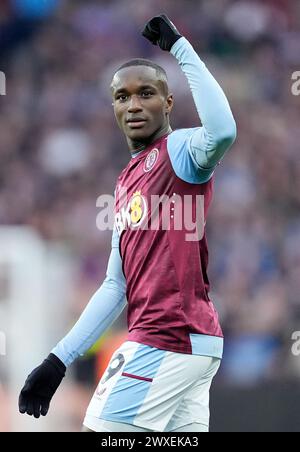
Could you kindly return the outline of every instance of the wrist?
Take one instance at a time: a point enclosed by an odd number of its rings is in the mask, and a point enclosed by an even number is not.
[[[64,364],[55,354],[51,353],[50,353],[46,359],[47,362],[52,364],[59,372],[61,374],[64,376],[65,376],[66,371],[66,367]]]
[[[177,40],[175,41],[170,50],[170,52],[174,57],[175,55],[178,50],[182,45],[184,41],[186,41],[188,42],[184,36],[182,36]]]

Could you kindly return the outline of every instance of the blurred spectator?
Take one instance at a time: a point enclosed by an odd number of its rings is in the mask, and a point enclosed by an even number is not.
[[[10,0],[14,11],[19,15],[26,18],[43,18],[47,16],[54,11],[54,10],[58,5],[58,0]]]

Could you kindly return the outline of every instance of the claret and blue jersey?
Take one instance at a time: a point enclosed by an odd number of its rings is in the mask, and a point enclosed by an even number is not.
[[[120,251],[120,257],[126,281],[126,292],[128,303],[128,339],[168,351],[212,356],[221,358],[223,341],[217,314],[209,297],[209,283],[207,275],[208,253],[205,231],[201,240],[187,240],[188,231],[184,216],[186,214],[185,197],[190,196],[190,211],[195,212],[199,195],[204,198],[203,211],[205,221],[212,197],[213,185],[213,178],[211,174],[208,181],[201,183],[204,177],[200,169],[194,166],[188,151],[190,131],[181,130],[161,138],[132,158],[118,179],[116,195],[116,234],[115,239]],[[169,215],[169,224],[163,225],[163,216],[160,211],[155,228],[151,228],[153,194],[159,197],[163,195],[174,202],[168,203],[165,214]],[[182,227],[176,229],[175,220],[179,213]],[[178,200],[180,204],[180,211],[175,214]]]

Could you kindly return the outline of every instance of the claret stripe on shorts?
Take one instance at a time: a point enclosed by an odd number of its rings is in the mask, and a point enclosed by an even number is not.
[[[135,375],[123,372],[122,375],[123,376],[136,379],[139,380],[150,382],[154,381],[153,380],[152,378],[148,378]]]

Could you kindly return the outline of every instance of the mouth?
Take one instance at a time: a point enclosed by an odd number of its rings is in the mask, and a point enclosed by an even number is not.
[[[144,125],[147,121],[145,119],[141,118],[133,118],[135,119],[130,119],[126,121],[128,125],[131,129],[140,128],[144,126]]]

